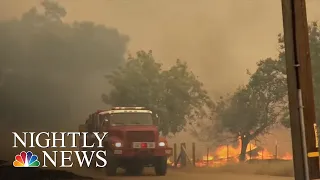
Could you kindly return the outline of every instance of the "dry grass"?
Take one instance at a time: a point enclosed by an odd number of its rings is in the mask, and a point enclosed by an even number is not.
[[[277,176],[292,177],[294,174],[292,161],[285,161],[283,162],[261,162],[250,164],[245,163],[229,164],[221,167],[211,168],[213,167],[195,168],[189,167],[179,169],[182,171],[191,171],[197,173],[230,173],[247,174],[266,175],[273,176]]]

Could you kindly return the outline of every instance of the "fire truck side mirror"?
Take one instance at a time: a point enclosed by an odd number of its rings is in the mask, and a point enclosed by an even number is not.
[[[79,124],[79,132],[87,132],[88,130],[87,126],[85,124],[81,124],[80,126]]]
[[[157,115],[159,114],[155,114],[155,118],[154,121],[155,125],[157,125],[161,124],[161,121],[159,116]]]
[[[110,122],[109,119],[105,118],[104,121],[103,126],[105,127],[103,128],[110,126]]]

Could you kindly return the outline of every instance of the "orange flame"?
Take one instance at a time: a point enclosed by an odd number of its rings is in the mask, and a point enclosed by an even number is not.
[[[239,145],[235,147],[226,145],[217,147],[214,152],[208,152],[208,154],[203,156],[202,159],[196,162],[196,166],[199,167],[209,166],[210,167],[216,167],[224,165],[229,162],[239,162],[239,155],[241,151],[241,142],[239,139],[238,144]],[[247,154],[246,155],[246,159],[253,159],[262,160],[277,159],[288,160],[292,160],[292,156],[290,153],[286,153],[282,156],[280,156],[276,157],[276,155],[261,147],[257,147],[255,144],[249,143],[246,150]],[[168,164],[172,164],[174,163],[169,160],[168,159]],[[177,164],[178,167],[180,167],[180,164]]]

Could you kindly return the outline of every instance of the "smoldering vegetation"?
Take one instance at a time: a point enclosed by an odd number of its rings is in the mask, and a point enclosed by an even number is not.
[[[0,124],[3,133],[6,128],[11,131],[20,129],[41,131],[46,130],[58,131],[69,128],[76,128],[80,121],[82,122],[90,110],[94,110],[102,105],[101,94],[107,90],[107,81],[104,81],[104,75],[116,67],[124,61],[124,56],[126,52],[126,45],[129,40],[128,36],[120,34],[116,29],[110,28],[103,25],[98,25],[92,22],[75,22],[71,24],[64,23],[63,19],[67,14],[67,10],[55,3],[44,1],[41,9],[32,8],[26,12],[18,19],[2,21],[0,23]]]

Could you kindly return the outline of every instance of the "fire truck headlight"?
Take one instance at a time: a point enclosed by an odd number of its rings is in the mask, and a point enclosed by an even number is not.
[[[118,142],[114,143],[114,146],[118,148],[121,147],[122,147],[122,143],[121,142]]]
[[[159,142],[159,146],[162,147],[164,147],[166,145],[165,142]]]

